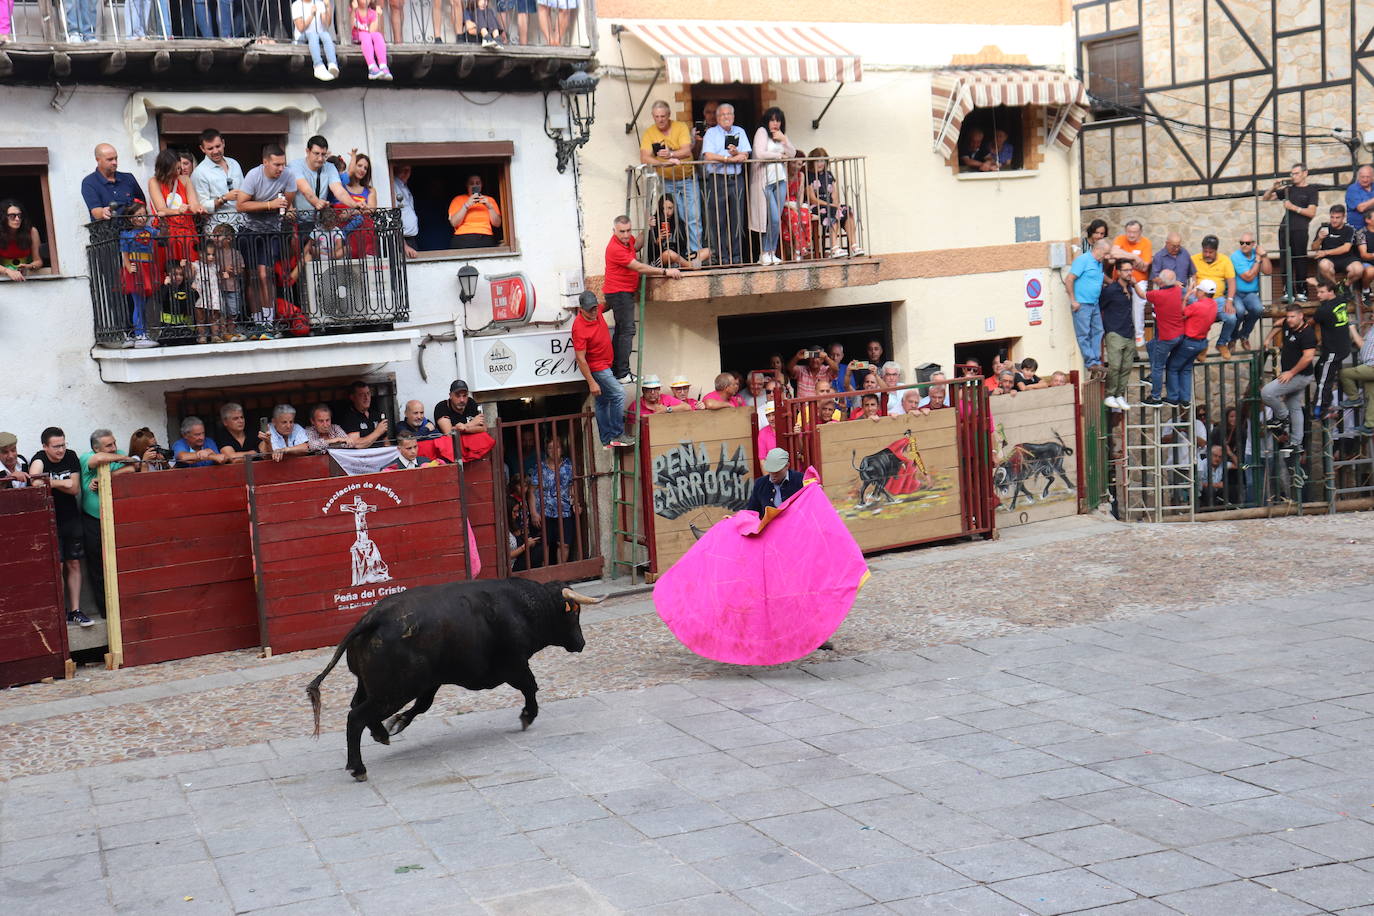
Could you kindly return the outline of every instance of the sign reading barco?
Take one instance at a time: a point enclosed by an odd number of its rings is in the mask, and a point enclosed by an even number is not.
[[[469,355],[469,363],[473,368],[471,381],[474,392],[501,388],[533,386],[581,380],[569,330],[544,331],[515,332],[495,337],[471,337],[466,339]]]

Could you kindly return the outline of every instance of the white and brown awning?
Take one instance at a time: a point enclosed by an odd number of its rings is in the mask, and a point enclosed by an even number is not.
[[[752,24],[744,26],[712,22],[667,20],[647,21],[625,22],[626,28],[662,55],[668,81],[687,83],[734,83],[857,82],[863,77],[860,57],[824,34],[817,26],[785,24]]]
[[[1082,82],[1059,71],[1031,69],[994,68],[938,71],[932,77],[932,114],[935,151],[947,158],[955,153],[963,120],[972,109],[1002,106],[1040,106],[1047,110],[1047,141],[1066,149],[1071,147],[1088,114],[1088,97]]]

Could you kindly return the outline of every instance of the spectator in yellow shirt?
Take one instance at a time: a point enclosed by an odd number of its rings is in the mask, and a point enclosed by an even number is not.
[[[653,124],[645,130],[641,141],[640,158],[642,164],[656,167],[663,184],[663,194],[673,196],[679,218],[686,224],[688,252],[701,253],[701,222],[699,192],[692,166],[679,164],[692,160],[693,135],[687,124],[671,120],[671,108],[666,101],[659,100],[654,103],[651,109]]]
[[[1215,235],[1208,235],[1202,240],[1200,253],[1191,257],[1196,270],[1195,285],[1206,279],[1212,280],[1217,290],[1217,320],[1221,322],[1222,328],[1217,344],[1216,354],[1225,359],[1231,359],[1230,345],[1237,323],[1237,317],[1234,304],[1236,292],[1236,276],[1234,266],[1229,257],[1218,257],[1219,241]]]

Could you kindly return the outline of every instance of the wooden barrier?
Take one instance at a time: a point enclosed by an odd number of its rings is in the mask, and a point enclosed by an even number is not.
[[[5,585],[0,590],[0,688],[33,682],[44,678],[67,676],[69,656],[60,556],[50,491],[45,486],[0,490],[0,581]]]
[[[1079,443],[1075,385],[1063,385],[1058,387],[1023,391],[1013,396],[1003,395],[989,399],[995,424],[994,447],[996,452],[993,480],[1000,503],[997,513],[997,526],[1025,524],[1077,514],[1080,483]]]
[[[112,475],[111,479],[114,568],[106,571],[118,584],[118,616],[111,618],[113,665],[141,665],[259,645],[247,496],[247,465],[236,463],[222,466]],[[256,480],[277,482],[324,476],[328,471],[325,457],[304,457],[282,462],[255,461],[251,469]]]
[[[646,534],[651,544],[651,569],[656,573],[666,570],[690,548],[697,538],[691,528],[704,531],[716,521],[741,509],[748,500],[753,480],[754,446],[749,408],[653,414],[645,419],[649,440],[642,446],[645,501]]]
[[[944,409],[925,414],[881,417],[823,424],[817,428],[821,462],[820,471],[827,495],[861,548],[866,552],[959,536],[964,530],[956,409]]]
[[[460,469],[457,465],[273,484],[252,483],[249,494],[257,575],[256,607],[260,644],[273,654],[332,645],[337,642],[378,599],[423,585],[464,579],[468,544],[464,519],[465,502],[475,536],[482,535],[478,553],[483,577],[496,576],[496,515],[492,497],[491,461],[485,459],[462,466],[468,497],[460,492]]]

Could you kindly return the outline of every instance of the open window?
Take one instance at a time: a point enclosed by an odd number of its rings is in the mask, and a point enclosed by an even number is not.
[[[960,172],[999,171],[1017,171],[1028,167],[1025,154],[1031,137],[1027,129],[1032,120],[1030,106],[998,106],[990,108],[975,108],[966,115],[962,123],[958,144],[958,167]]]
[[[180,422],[187,416],[197,416],[203,420],[212,438],[220,422],[220,410],[226,403],[236,403],[243,407],[250,436],[256,435],[262,420],[270,420],[275,406],[286,403],[296,408],[296,422],[303,427],[309,425],[312,407],[322,403],[329,406],[337,420],[349,403],[350,387],[357,377],[351,376],[280,382],[271,382],[239,387],[190,389],[168,392],[165,396],[168,442],[178,438]],[[394,420],[401,415],[397,409],[404,403],[398,400],[394,374],[381,378],[365,378],[373,391],[373,405],[379,406],[384,415]]]
[[[1082,42],[1080,47],[1081,63],[1091,99],[1091,111],[1095,120],[1135,117],[1141,103],[1142,65],[1140,31],[1132,30],[1111,37]]]
[[[52,232],[52,212],[48,181],[48,149],[41,147],[0,147],[0,200],[18,202],[31,225],[39,231],[39,250],[44,266],[36,274],[58,274],[59,270]]]
[[[200,133],[211,126],[221,132],[225,142],[225,155],[236,160],[245,174],[261,162],[262,147],[269,144],[285,145],[289,129],[289,117],[285,114],[247,113],[204,112],[163,113],[159,120],[160,147],[191,151],[198,161],[204,158],[200,150]]]
[[[411,173],[408,185],[414,197],[419,232],[414,245],[421,259],[457,256],[468,258],[517,253],[518,245],[510,173],[513,145],[512,141],[475,141],[443,143],[387,143],[387,165],[393,177],[399,167],[410,166]],[[467,193],[467,180],[470,175],[480,176],[484,195],[495,199],[501,218],[501,226],[493,228],[495,244],[490,247],[451,249],[454,232],[447,216],[452,199]],[[392,207],[395,202],[393,182]]]

